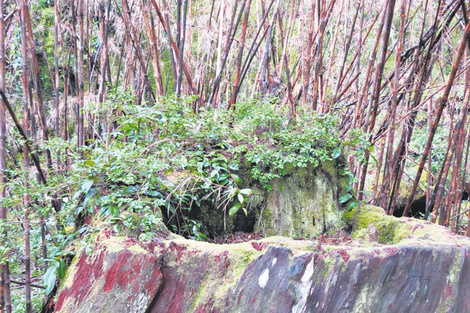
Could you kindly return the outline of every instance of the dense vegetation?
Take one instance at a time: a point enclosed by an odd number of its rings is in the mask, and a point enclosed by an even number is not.
[[[206,0],[73,0],[10,0],[0,3],[0,181],[1,186],[0,229],[0,312],[37,312],[44,294],[52,291],[57,277],[63,277],[69,256],[77,246],[91,252],[94,236],[101,226],[138,237],[142,241],[151,240],[162,221],[175,232],[197,240],[208,240],[219,234],[209,233],[200,220],[185,213],[205,202],[213,203],[214,214],[225,216],[248,214],[251,189],[244,187],[244,179],[257,180],[268,190],[272,181],[296,167],[318,166],[321,162],[347,156],[347,166],[338,170],[351,177],[350,190],[339,200],[355,207],[360,200],[382,206],[390,214],[409,216],[414,194],[424,195],[426,206],[418,216],[449,227],[457,233],[470,235],[467,201],[461,201],[468,196],[466,172],[469,147],[467,114],[470,94],[470,28],[468,9],[464,1],[414,3],[407,0],[362,1]],[[240,176],[240,167],[249,168],[249,178]]]

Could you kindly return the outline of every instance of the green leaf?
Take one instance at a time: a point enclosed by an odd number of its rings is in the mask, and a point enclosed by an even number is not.
[[[86,180],[81,186],[82,191],[86,194],[90,189],[93,184],[93,180]]]
[[[94,167],[95,163],[95,162],[91,160],[88,160],[84,162],[84,164],[90,166],[90,167]]]
[[[110,206],[109,209],[112,216],[115,217],[119,215],[119,208],[115,206]]]
[[[246,208],[242,208],[242,209],[244,212],[247,217],[247,215],[248,214]]]
[[[342,204],[347,202],[354,196],[353,195],[349,194],[350,193],[344,195],[338,199],[339,203]]]
[[[57,272],[59,279],[63,279],[65,277],[66,269],[66,265],[63,259],[60,259],[60,264],[57,270]]]
[[[242,194],[240,193],[237,194],[237,195],[239,202],[243,204],[244,200],[244,198]]]
[[[253,193],[251,189],[241,189],[240,192],[241,193],[245,195],[251,195]]]
[[[55,285],[55,282],[57,277],[56,272],[57,274],[57,267],[56,263],[52,263],[48,268],[46,271],[46,272],[43,277],[44,284],[46,287],[46,293],[47,295],[51,293]]]
[[[370,156],[376,165],[378,165],[378,161],[373,154],[370,154]]]
[[[347,209],[349,210],[356,209],[358,206],[358,202],[356,201],[354,201],[350,203]]]
[[[218,157],[213,159],[212,162],[213,163],[227,163],[227,159],[226,158],[222,156],[223,157]]]
[[[232,178],[237,185],[239,186],[243,183],[242,182],[241,178],[237,175],[232,173],[232,175],[231,173]]]
[[[203,168],[204,164],[203,162],[198,162],[197,164],[197,168],[198,172],[202,173],[203,172]]]
[[[200,232],[198,232],[198,236],[205,239],[209,239],[208,238],[204,233]]]
[[[72,201],[76,200],[81,194],[82,192],[81,190],[77,190],[72,197]]]
[[[229,216],[231,216],[237,213],[241,206],[241,204],[240,203],[236,203],[229,211]]]

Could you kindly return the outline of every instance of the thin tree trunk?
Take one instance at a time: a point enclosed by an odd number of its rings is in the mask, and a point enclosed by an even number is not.
[[[459,233],[460,219],[460,215],[463,213],[460,213],[462,204],[462,197],[463,193],[466,188],[466,178],[468,159],[470,147],[470,122],[467,128],[467,138],[468,136],[465,156],[465,160],[463,168],[464,169],[461,181],[461,188],[460,192],[458,196],[459,197],[455,199],[456,204],[458,201],[458,211],[457,220],[456,222],[457,226],[455,230],[457,235]],[[468,217],[466,219],[470,220]]]
[[[55,123],[55,136],[59,137],[61,133],[61,114],[59,106],[60,104],[60,96],[59,91],[60,81],[58,56],[59,34],[59,28],[60,18],[58,6],[58,0],[54,0],[54,61],[54,82],[53,80],[55,96],[54,101],[56,114]],[[57,155],[56,166],[58,172],[60,169],[60,152],[58,152]]]
[[[335,61],[336,54],[335,56],[336,44],[340,27],[339,26],[342,19],[344,6],[344,0],[342,0],[341,3],[340,8],[338,12],[337,19],[335,26],[335,30],[330,48],[330,57],[326,73],[325,84],[325,89],[323,92],[323,96],[321,100],[322,102],[326,102],[327,90],[329,87],[329,80],[331,71],[332,69],[334,59]],[[360,6],[360,1],[359,4]]]
[[[6,169],[6,127],[5,104],[2,98],[0,101],[0,222],[5,223],[7,219],[7,208],[3,206],[3,200],[6,195],[4,174]],[[10,279],[9,274],[9,263],[0,264],[0,312],[3,313],[4,311],[11,312],[11,308],[10,287],[9,283]],[[0,91],[5,92],[6,81],[5,80],[5,32],[4,9],[4,2],[0,0]],[[1,234],[0,245],[7,237],[6,232]]]
[[[287,94],[287,102],[289,102],[290,112],[290,118],[295,118],[296,114],[295,104],[292,93],[292,88],[290,71],[287,54],[288,38],[290,37],[292,24],[294,19],[295,2],[292,2],[291,5],[289,17],[288,24],[286,28],[286,33],[283,32],[281,15],[278,12],[279,23],[279,27],[281,35],[283,45],[282,50],[282,55],[279,70],[280,82],[282,82],[282,69],[284,65],[286,68]]]
[[[175,58],[175,55],[172,43],[173,39],[171,35],[170,21],[169,14],[169,9],[167,3],[166,5],[166,0],[163,0],[165,12],[165,16],[166,24],[163,25],[166,31],[167,35],[169,39],[168,41],[169,47],[170,58],[172,66],[173,76],[174,85],[173,88],[173,93],[176,89],[177,81],[177,66]],[[153,1],[154,6],[156,9],[158,15],[159,11],[158,6],[157,6],[155,1]],[[163,24],[164,23],[162,19],[161,19]]]
[[[239,50],[236,62],[235,76],[232,89],[231,99],[230,103],[227,108],[228,109],[234,108],[237,98],[238,93],[240,86],[240,80],[243,52],[245,43],[245,39],[248,22],[251,4],[251,0],[248,0],[244,14],[244,19],[242,23],[241,33],[239,43]]]
[[[362,123],[363,111],[363,102],[367,103],[367,97],[369,89],[370,81],[376,57],[377,50],[380,40],[386,16],[386,10],[383,11],[382,17],[378,26],[377,32],[372,50],[368,60],[368,63],[365,76],[364,77],[364,83],[356,105],[355,115],[353,121],[353,127],[357,128],[361,128]]]
[[[30,252],[30,235],[29,212],[29,195],[24,193],[23,198],[23,203],[25,210],[24,221],[25,233],[25,237],[24,241],[25,249],[24,263],[25,269],[25,312],[30,313],[32,312],[31,295],[31,266],[30,261],[31,257]],[[23,160],[25,175],[23,185],[26,191],[28,188],[28,179],[29,181],[28,173],[29,165],[27,143],[25,142],[23,150]],[[23,129],[29,129],[28,116],[28,110],[27,95],[26,98],[26,102],[23,102]],[[28,90],[23,90],[25,94]]]
[[[110,0],[104,1],[104,0],[99,3],[99,23],[101,42],[101,68],[100,72],[101,76],[99,88],[99,94],[98,99],[100,103],[104,103],[105,99],[106,89],[106,70],[108,62],[109,62],[108,57],[108,24],[109,14]]]
[[[162,80],[162,76],[159,57],[159,50],[157,42],[157,39],[155,31],[155,27],[153,17],[151,11],[151,4],[149,0],[147,6],[145,6],[144,0],[142,0],[142,9],[144,13],[144,21],[146,26],[147,34],[149,41],[152,58],[152,63],[156,88],[156,94],[161,96],[164,95],[164,90]],[[146,11],[144,10],[148,10],[148,14]]]
[[[302,76],[302,106],[307,108],[308,98],[308,92],[310,80],[311,60],[311,52],[313,44],[313,33],[315,17],[315,10],[314,1],[310,1],[311,5],[312,6],[305,8],[305,0],[302,0],[301,12],[305,16],[305,9],[309,14],[309,18],[307,19],[304,17],[302,21],[303,26],[302,29],[306,29],[306,37],[302,41],[302,64],[301,68]],[[304,20],[308,20],[308,26],[305,25]],[[302,33],[305,34],[305,31]]]
[[[213,99],[218,90],[220,82],[222,78],[222,73],[226,64],[230,49],[234,39],[234,37],[240,23],[241,17],[244,11],[247,0],[244,0],[242,5],[239,11],[238,17],[235,23],[231,28],[230,35],[227,39],[226,48],[224,53],[224,57],[222,61],[221,68],[216,77],[214,82],[214,86],[212,91],[207,102],[212,103]],[[234,11],[232,15],[232,20],[235,15],[238,2],[238,0],[236,0],[234,6]]]
[[[414,94],[413,99],[409,105],[412,111],[408,119],[407,124],[408,125],[402,135],[401,140],[395,153],[393,164],[394,168],[394,172],[392,180],[394,180],[394,186],[399,186],[401,178],[399,173],[402,172],[405,165],[406,151],[412,135],[418,110],[415,109],[421,101],[425,86],[431,74],[428,68],[432,68],[433,61],[430,65],[433,47],[433,43],[436,36],[436,31],[439,24],[439,17],[437,13],[432,28],[431,27],[432,33],[430,40],[428,41],[429,45],[427,53],[423,56],[422,61],[418,59],[421,54],[421,49],[425,47],[418,46],[414,53],[414,58],[419,61],[414,62],[413,68],[406,84],[406,86],[411,86],[415,76],[418,77],[415,84],[416,88],[416,92]],[[392,188],[388,210],[391,210],[395,197],[396,192],[395,188]],[[421,30],[420,42],[426,41],[423,38],[425,23],[425,19],[423,19]],[[408,199],[408,202],[403,213],[407,214],[409,209],[407,209],[413,199]],[[425,12],[427,12],[427,1],[426,3]],[[427,213],[424,218],[427,219]],[[431,124],[430,129],[433,128]]]
[[[346,42],[343,57],[342,64],[341,64],[338,76],[339,79],[336,85],[334,94],[331,103],[332,106],[337,101],[337,97],[340,90],[341,86],[344,68],[349,54],[349,51],[355,28],[357,18],[360,8],[361,3],[358,0],[357,6],[353,19],[352,24],[350,28],[350,32],[346,39]]]
[[[12,107],[8,101],[5,94],[0,89],[0,97],[3,101],[5,106],[11,117],[21,137],[25,140],[26,146],[27,151],[28,151],[39,174],[39,178],[44,185],[48,183],[47,182],[44,173],[41,167],[39,158],[35,150],[32,149],[31,144],[26,132],[20,124]]]
[[[84,16],[83,0],[77,0],[78,29],[78,33],[76,36],[78,44],[77,51],[76,59],[77,87],[77,138],[78,136],[77,144],[78,148],[83,147],[85,140],[84,117],[84,64],[83,57],[84,43],[85,37],[83,16]]]
[[[218,26],[219,28],[217,43],[217,56],[216,69],[216,73],[219,73],[221,69],[222,55],[222,43],[223,33],[225,14],[225,0],[221,0],[220,3],[220,10],[221,14],[219,24]]]
[[[165,20],[155,0],[151,0],[154,7],[160,20],[162,25],[165,29],[169,36],[169,40],[177,58],[179,55],[179,50],[171,36],[169,31],[170,31],[169,25]],[[183,70],[190,90],[193,95],[195,95],[196,91],[193,85],[192,77],[191,76],[189,70],[185,64],[184,60],[183,58],[182,64]],[[197,99],[195,103],[195,105],[199,105],[199,99]]]
[[[22,61],[22,76],[23,94],[22,99],[23,121],[23,129],[29,129],[28,116],[28,91],[29,87],[28,80],[28,69],[27,64],[28,60],[27,51],[27,36],[26,25],[27,5],[26,1],[22,0],[20,3],[21,11],[21,15],[19,16],[20,22],[21,41]],[[32,309],[31,302],[31,287],[30,260],[29,227],[29,196],[26,194],[23,195],[23,204],[25,208],[25,217],[24,221],[25,225],[25,255],[24,259],[25,273],[25,300],[26,304],[25,308],[26,313],[30,313]],[[23,164],[25,172],[24,182],[23,183],[26,191],[28,188],[28,171],[29,165],[27,144],[25,141],[23,149]],[[36,83],[35,88],[39,87]],[[40,98],[38,93],[38,99]]]
[[[382,138],[382,142],[380,146],[380,150],[377,168],[376,171],[376,175],[374,183],[372,200],[373,199],[376,199],[376,196],[378,188],[379,180],[383,162],[383,159],[385,147],[385,138]],[[385,167],[387,167],[387,162],[385,162]],[[384,160],[388,160],[387,158]]]
[[[256,42],[263,27],[267,19],[269,13],[274,3],[274,0],[271,0],[270,4],[263,17],[259,24],[257,32],[254,38],[251,46],[242,68],[241,72],[240,85],[241,85],[249,69],[251,63],[268,32],[269,28],[267,26],[264,32],[257,44]],[[255,77],[255,82],[252,87],[255,88],[257,84],[257,80]],[[259,71],[256,75],[258,78]]]
[[[140,65],[143,76],[143,81],[149,94],[149,97],[152,105],[156,104],[155,103],[155,99],[152,87],[148,78],[147,67],[143,58],[143,54],[140,45],[138,36],[134,26],[133,26],[131,14],[126,0],[122,0],[123,7],[122,18],[125,24],[126,32],[130,33],[129,37],[132,43],[137,56],[137,59]],[[141,97],[137,97],[138,101],[140,101]],[[134,37],[131,35],[134,34]]]
[[[178,77],[177,81],[176,94],[178,98],[181,94],[183,79],[183,66],[184,48],[186,33],[186,19],[188,4],[188,0],[183,0],[183,6],[182,27],[181,34],[179,39],[180,39],[179,53],[178,62]]]
[[[454,155],[458,158],[458,147],[461,146],[461,138],[465,129],[466,122],[468,110],[469,97],[469,93],[467,92],[464,99],[463,104],[461,108],[457,123],[455,126],[452,138],[449,141],[449,146],[442,169],[443,174],[441,180],[437,182],[434,192],[435,196],[435,200],[434,204],[431,199],[431,205],[434,205],[433,216],[436,216],[442,200],[444,193],[444,189],[449,171],[451,166]],[[450,214],[450,210],[444,210],[442,215],[439,220],[439,224],[447,226],[448,219],[446,216]],[[460,176],[455,173],[453,173],[453,176]],[[449,194],[449,198],[453,197]]]
[[[459,214],[455,211],[457,211],[458,204],[456,196],[460,195],[459,186],[460,188],[461,167],[463,156],[463,152],[465,143],[466,131],[466,125],[467,119],[465,115],[465,123],[462,128],[462,133],[456,146],[455,155],[452,170],[451,184],[448,197],[445,199],[446,203],[445,206],[446,218],[445,225],[450,227],[451,231],[455,231],[455,219],[453,219],[452,226],[449,224],[453,212],[455,217],[455,215]],[[452,207],[454,210],[452,213]],[[456,204],[453,206],[454,202]]]
[[[268,77],[269,79],[268,71],[269,73],[269,53],[271,45],[272,37],[272,33],[278,12],[278,9],[280,4],[280,0],[278,0],[276,4],[272,18],[267,28],[267,35],[265,47],[261,64],[260,65],[260,90],[262,95],[265,95],[267,93],[269,84]]]
[[[180,46],[181,38],[181,14],[182,0],[176,0],[176,7],[177,11],[176,20],[176,43],[178,47]]]

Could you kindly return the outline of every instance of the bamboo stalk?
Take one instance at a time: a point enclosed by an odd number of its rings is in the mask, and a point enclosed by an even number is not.
[[[244,14],[244,17],[242,25],[240,38],[239,43],[239,50],[236,62],[235,76],[232,89],[231,100],[227,108],[228,109],[234,108],[239,90],[240,86],[240,81],[242,61],[244,47],[245,43],[245,39],[247,28],[250,10],[251,4],[251,0],[248,0]]]
[[[178,67],[177,65],[178,71],[177,84],[176,89],[176,93],[177,97],[179,97],[181,93],[182,86],[183,80],[183,65],[182,67],[184,52],[184,48],[186,33],[186,18],[188,6],[188,1],[184,0],[183,3],[182,29],[181,31],[178,28],[178,32],[177,43],[179,42],[179,46]],[[179,35],[180,33],[181,32],[181,35]]]

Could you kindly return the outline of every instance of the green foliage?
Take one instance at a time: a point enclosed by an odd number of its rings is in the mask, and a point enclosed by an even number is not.
[[[66,173],[52,177],[47,188],[33,182],[28,187],[28,192],[45,216],[52,209],[49,195],[59,193],[63,204],[55,222],[64,227],[73,227],[77,216],[99,213],[99,217],[116,231],[129,231],[138,233],[143,239],[151,239],[154,235],[152,230],[162,219],[162,211],[178,233],[198,239],[207,237],[199,230],[203,227],[198,220],[180,214],[176,221],[171,216],[201,206],[201,202],[213,204],[214,214],[233,216],[240,210],[248,214],[247,204],[252,193],[239,176],[240,167],[249,168],[251,179],[260,181],[269,190],[271,180],[284,176],[295,167],[319,166],[323,162],[338,158],[346,147],[339,138],[337,132],[337,119],[329,115],[314,115],[300,112],[295,120],[288,120],[288,111],[273,98],[238,104],[234,111],[202,109],[198,115],[191,110],[192,97],[168,98],[152,107],[134,105],[132,96],[126,91],[119,89],[108,94],[106,103],[99,107],[89,107],[88,110],[108,115],[110,123],[117,123],[112,133],[104,134],[88,146],[82,148],[81,155],[69,151],[68,156],[73,161],[71,169]],[[11,180],[12,196],[6,199],[8,206],[21,206],[21,196],[25,191],[21,179]],[[68,144],[57,139],[49,144],[53,152],[65,148]],[[11,176],[24,177],[20,170]]]

